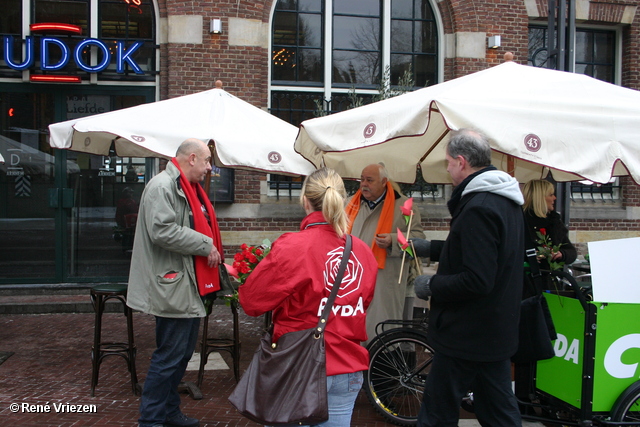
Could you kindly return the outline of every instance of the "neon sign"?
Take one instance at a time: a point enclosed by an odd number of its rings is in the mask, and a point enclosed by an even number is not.
[[[55,71],[63,69],[72,59],[80,70],[90,73],[98,73],[106,69],[110,64],[114,55],[116,66],[116,73],[123,74],[126,70],[127,66],[137,74],[145,74],[133,58],[134,53],[143,45],[143,41],[135,41],[127,46],[124,41],[116,41],[114,51],[104,41],[94,38],[86,38],[77,43],[75,47],[68,46],[64,39],[54,37],[44,36],[39,38],[40,69],[44,71]],[[24,54],[21,62],[15,60],[14,45],[14,36],[3,36],[3,43],[4,49],[3,58],[8,67],[17,71],[23,71],[33,67],[35,62],[36,52],[35,48],[38,42],[35,36],[27,36],[24,40]],[[62,31],[80,34],[81,30],[79,26],[57,23],[31,24],[31,32],[46,31]],[[80,78],[76,76],[50,75],[31,75],[31,81],[81,82]],[[83,57],[83,53],[92,46],[98,49],[98,62],[93,65],[88,63]],[[54,49],[59,55],[58,59],[52,62],[51,53]]]

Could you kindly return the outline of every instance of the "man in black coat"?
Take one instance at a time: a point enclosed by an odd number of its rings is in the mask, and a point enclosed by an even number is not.
[[[439,261],[437,272],[434,276],[423,275],[416,278],[416,295],[422,299],[431,298],[428,336],[435,353],[426,385],[418,422],[418,426],[458,426],[461,399],[470,390],[474,392],[474,412],[483,426],[521,426],[521,420],[516,399],[512,390],[510,357],[515,353],[518,345],[518,326],[523,276],[524,230],[522,209],[523,199],[518,183],[515,179],[491,166],[491,151],[487,138],[478,132],[463,129],[453,133],[447,147],[447,170],[451,176],[454,188],[448,207],[452,216],[449,234],[445,242],[432,242],[430,254],[433,261]]]

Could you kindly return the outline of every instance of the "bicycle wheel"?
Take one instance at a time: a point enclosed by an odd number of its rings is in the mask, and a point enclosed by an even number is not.
[[[419,411],[421,406],[426,377],[429,371],[434,353],[431,347],[427,344],[425,332],[403,329],[388,331],[376,337],[369,345],[370,360],[369,369],[365,374],[364,388],[368,399],[377,411],[388,421],[394,424],[408,426],[416,424]]]
[[[640,422],[640,382],[636,382],[626,389],[619,397],[613,407],[611,414],[613,421],[626,422]]]

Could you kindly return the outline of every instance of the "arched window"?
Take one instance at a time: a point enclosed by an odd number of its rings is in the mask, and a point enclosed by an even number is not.
[[[355,96],[365,101],[377,93],[382,84],[394,86],[410,80],[414,89],[436,84],[438,73],[438,26],[430,0],[279,0],[275,6],[272,24],[271,74],[271,112],[295,125],[315,115],[344,110],[354,103]]]

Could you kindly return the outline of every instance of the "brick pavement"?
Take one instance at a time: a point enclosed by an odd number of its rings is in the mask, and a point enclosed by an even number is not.
[[[137,425],[139,397],[133,395],[125,361],[119,357],[109,357],[102,363],[100,376],[94,397],[90,397],[91,353],[94,318],[92,313],[63,313],[59,314],[0,314],[0,351],[10,351],[15,353],[0,365],[0,426],[33,427],[37,426],[112,427],[122,426],[133,427]],[[257,426],[241,416],[226,400],[235,384],[231,368],[226,370],[206,370],[202,387],[203,400],[194,400],[187,394],[182,395],[182,409],[186,414],[201,419],[201,427],[222,426]],[[134,312],[134,325],[137,354],[136,362],[139,381],[144,381],[154,347],[154,321],[152,316]],[[263,325],[263,318],[251,318],[240,311],[242,351],[241,372],[246,368],[260,338]],[[361,392],[354,409],[352,426],[379,427],[389,425],[378,416]],[[120,313],[105,313],[103,321],[103,339],[122,341],[126,336],[125,317]],[[231,334],[231,312],[225,305],[215,305],[210,320],[210,334],[219,332],[222,336]],[[57,410],[53,405],[95,405],[95,413],[73,413]],[[11,411],[10,404],[50,406],[51,412]],[[188,371],[184,381],[197,382],[197,371]],[[226,352],[220,353],[229,367],[232,362]],[[464,420],[460,425],[478,425],[475,420]]]
[[[0,351],[10,351],[15,353],[0,365],[0,426],[79,426],[123,426],[132,427],[137,425],[139,397],[132,395],[129,374],[121,357],[109,357],[102,363],[100,376],[94,397],[90,396],[91,363],[90,354],[93,337],[93,314],[88,313],[52,314],[20,315],[16,314],[0,315]],[[194,400],[187,394],[182,395],[182,408],[185,413],[201,420],[201,426],[253,426],[258,425],[241,417],[226,399],[235,384],[231,368],[226,370],[206,370],[202,386],[203,400]],[[154,347],[154,317],[135,312],[134,325],[137,354],[136,360],[138,379],[143,382]],[[247,367],[253,350],[257,346],[263,325],[262,318],[252,318],[240,312],[242,350],[241,371]],[[388,425],[375,413],[362,393],[354,411],[354,426],[378,427]],[[125,317],[120,313],[106,313],[104,317],[103,339],[121,340],[126,337]],[[225,331],[228,336],[231,332],[231,311],[224,305],[216,305],[210,320],[210,331]],[[95,405],[95,413],[56,412],[54,405]],[[11,412],[11,403],[50,406],[52,412]],[[196,382],[197,371],[188,371],[184,380]],[[223,351],[222,356],[230,367],[232,361]]]

